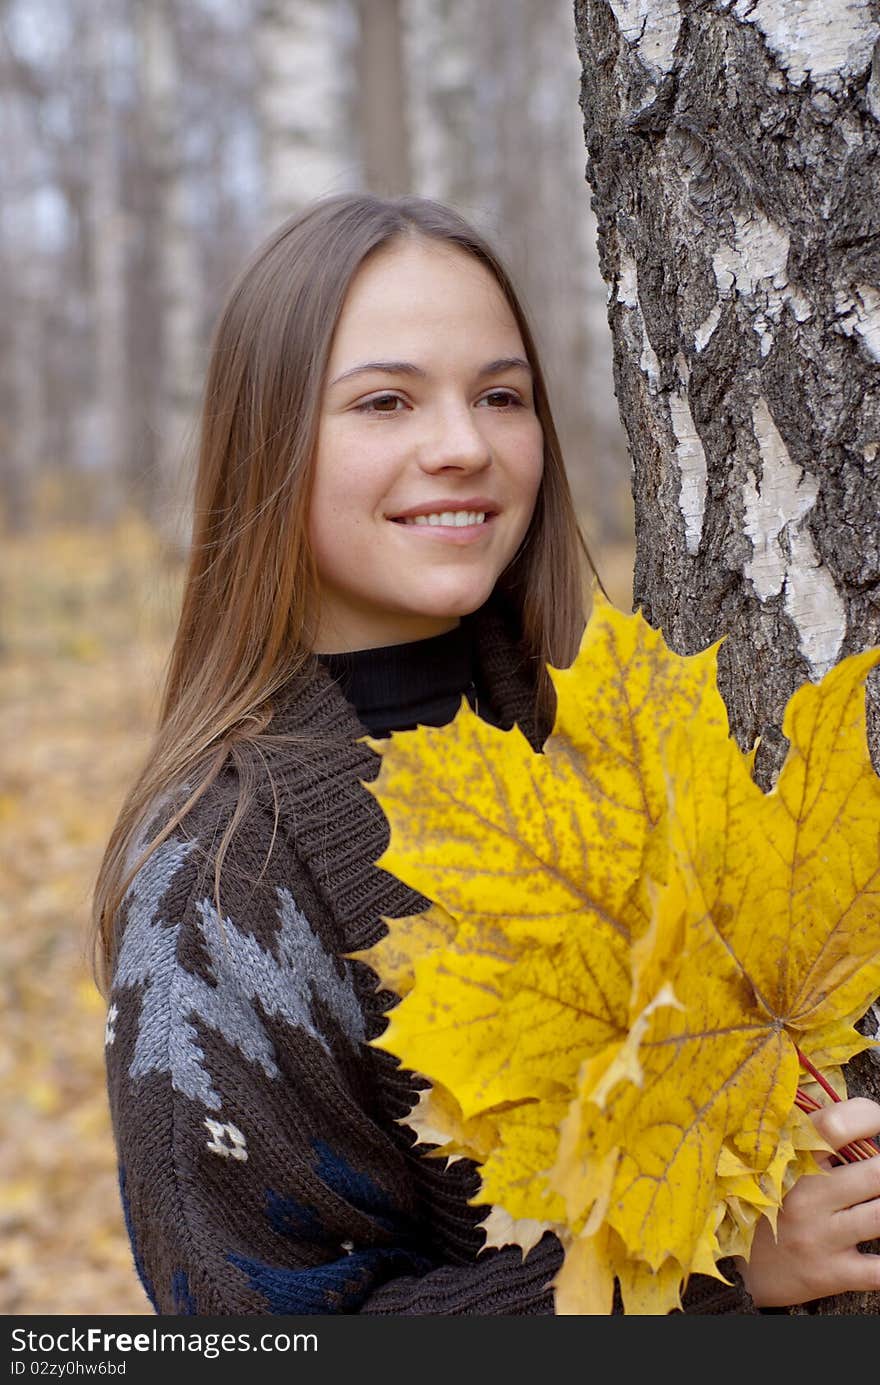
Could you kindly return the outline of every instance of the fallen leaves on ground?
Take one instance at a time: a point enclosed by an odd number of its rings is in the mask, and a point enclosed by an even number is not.
[[[50,529],[4,540],[0,560],[0,680],[4,737],[0,790],[0,876],[0,998],[7,1036],[0,1052],[0,1101],[4,1115],[0,1136],[0,1314],[152,1314],[152,1310],[135,1274],[121,1211],[102,1064],[105,1005],[92,981],[86,943],[92,882],[121,799],[145,752],[173,621],[178,573],[163,562],[158,543],[150,531],[132,519],[113,529]]]

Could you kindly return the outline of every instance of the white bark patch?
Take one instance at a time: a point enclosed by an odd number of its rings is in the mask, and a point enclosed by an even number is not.
[[[755,475],[750,470],[744,487],[745,531],[753,546],[752,560],[745,566],[745,574],[753,583],[756,594],[762,602],[781,593],[785,580],[788,561],[779,538],[783,532],[800,522],[813,506],[818,492],[817,482],[794,464],[770,414],[765,400],[760,397],[753,409],[753,427],[762,458],[762,475],[759,487]]]
[[[862,337],[870,353],[875,360],[880,361],[880,291],[870,285],[862,284],[856,286],[856,319],[855,329]]]
[[[719,302],[713,308],[697,329],[694,335],[695,350],[699,353],[705,348],[719,323],[722,309]]]
[[[848,336],[858,333],[864,341],[871,356],[880,362],[880,292],[873,286],[866,284],[856,285],[851,296],[839,290],[835,295],[836,327]]]
[[[642,319],[643,339],[642,350],[640,360],[640,368],[647,378],[650,392],[655,394],[659,388],[660,380],[660,362],[649,339]]]
[[[637,312],[642,335],[642,347],[640,357],[640,367],[647,380],[649,391],[653,394],[658,391],[660,379],[660,362],[650,342],[640,308],[638,289],[637,267],[634,258],[625,251],[621,253],[617,292],[617,299],[627,307]]]
[[[775,0],[737,0],[733,11],[739,19],[755,25],[761,33],[765,42],[793,86],[801,86],[808,76],[815,86],[826,91],[838,92],[854,77],[864,72],[871,63],[873,46],[880,37],[880,25],[871,16],[864,0]]]
[[[880,53],[875,46],[871,75],[866,88],[865,96],[866,104],[869,111],[875,119],[880,120]]]
[[[788,305],[794,316],[798,322],[807,321],[813,314],[813,309],[808,299],[796,289],[790,287],[785,296]]]
[[[668,395],[670,425],[675,438],[675,453],[681,476],[679,505],[684,521],[687,553],[694,556],[699,550],[704,516],[707,485],[707,459],[691,413],[688,398],[689,370],[684,356],[680,352],[675,360],[680,385]],[[661,387],[659,359],[649,340],[639,300],[637,266],[632,256],[623,250],[620,257],[616,299],[637,315],[634,322],[641,331],[642,341],[639,364],[650,394],[658,395]]]
[[[643,64],[654,72],[665,76],[673,67],[673,57],[681,26],[681,15],[677,0],[609,0],[622,36],[636,51]]]
[[[846,631],[846,611],[829,573],[816,552],[810,533],[803,528],[803,520],[813,507],[818,493],[818,481],[793,462],[763,397],[753,407],[753,427],[763,463],[760,485],[750,470],[743,491],[745,532],[753,545],[752,559],[745,565],[744,575],[752,581],[757,596],[762,603],[784,591],[784,608],[798,631],[799,649],[810,666],[812,677],[821,677],[836,662]]]
[[[705,452],[691,413],[687,391],[689,372],[684,358],[680,354],[676,359],[682,386],[670,394],[669,402],[671,426],[676,439],[676,455],[681,475],[679,505],[684,521],[687,554],[696,555],[700,545],[705,509],[708,470]]]
[[[621,252],[617,292],[617,299],[629,308],[638,308],[638,297],[637,270],[634,258],[625,252]]]
[[[735,217],[735,237],[733,246],[721,244],[713,257],[713,269],[720,289],[734,288],[742,295],[752,296],[759,286],[776,286],[780,288],[787,286],[787,265],[790,243],[788,232],[760,214],[738,213]]]
[[[800,651],[809,664],[814,680],[823,677],[837,662],[846,632],[846,609],[829,572],[817,553],[809,530],[800,527],[789,534],[791,558],[786,575],[784,604],[786,612],[798,631]]]
[[[773,329],[787,301],[798,321],[806,321],[812,314],[812,308],[803,293],[789,283],[787,270],[790,240],[786,231],[759,213],[737,213],[734,218],[734,244],[722,243],[713,255],[713,270],[721,298],[736,296],[747,303],[752,313],[752,325],[760,340],[762,357],[768,355],[773,343]],[[710,323],[708,317],[700,331]]]

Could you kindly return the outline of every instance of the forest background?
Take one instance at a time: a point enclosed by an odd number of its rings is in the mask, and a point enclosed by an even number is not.
[[[633,544],[629,464],[613,388],[605,284],[599,274],[579,96],[580,74],[572,0],[186,0],[0,0],[0,540],[0,704],[4,726],[0,786],[0,999],[7,1035],[0,1053],[0,1314],[149,1314],[150,1306],[135,1274],[119,1201],[103,1069],[105,1006],[92,980],[87,942],[90,893],[98,862],[121,799],[147,748],[178,600],[197,409],[212,322],[236,269],[269,230],[315,196],[354,188],[437,197],[460,209],[501,248],[535,325],[575,497],[597,566],[616,605],[631,605]]]

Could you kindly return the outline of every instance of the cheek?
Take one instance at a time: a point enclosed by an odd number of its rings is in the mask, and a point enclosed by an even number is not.
[[[360,467],[356,473],[351,467],[328,469],[322,474],[316,474],[310,503],[307,529],[310,548],[319,570],[328,573],[348,566],[369,538],[369,528],[374,502],[369,474]]]
[[[312,512],[317,518],[334,517],[348,523],[365,520],[377,510],[394,474],[393,454],[389,445],[382,446],[380,440],[369,439],[365,444],[363,439],[340,430],[339,436],[332,436],[323,451],[319,450],[315,462],[312,489]]]
[[[532,494],[532,501],[533,507],[537,497],[543,477],[544,469],[543,446],[542,446],[532,464],[530,471]]]
[[[537,443],[524,450],[519,459],[519,464],[516,471],[515,484],[518,491],[522,510],[513,545],[514,551],[521,544],[529,530],[537,503],[544,471],[543,436],[540,435]]]
[[[516,482],[524,504],[528,506],[530,516],[535,505],[540,488],[544,470],[543,434],[538,426],[537,431],[523,448],[518,460]]]
[[[311,493],[309,525],[316,530],[324,528],[328,522],[343,518],[346,508],[350,508],[353,487],[357,481],[357,472],[347,461],[343,450],[335,439],[331,438],[318,452],[315,459]]]
[[[311,497],[308,521],[308,536],[312,554],[316,562],[319,574],[326,575],[338,564],[340,553],[346,546],[341,533],[346,526],[344,508],[344,492],[336,483],[334,475],[326,471],[316,474]]]

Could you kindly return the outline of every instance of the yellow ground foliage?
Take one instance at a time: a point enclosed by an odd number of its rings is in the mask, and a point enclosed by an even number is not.
[[[0,995],[5,1035],[0,1051],[0,1313],[9,1314],[152,1314],[133,1267],[120,1206],[103,1068],[104,1003],[92,981],[87,945],[90,892],[103,848],[124,792],[145,751],[173,623],[179,575],[148,530],[131,519],[111,531],[53,529],[19,538],[4,537],[0,554],[0,703],[3,725],[0,789]]]

